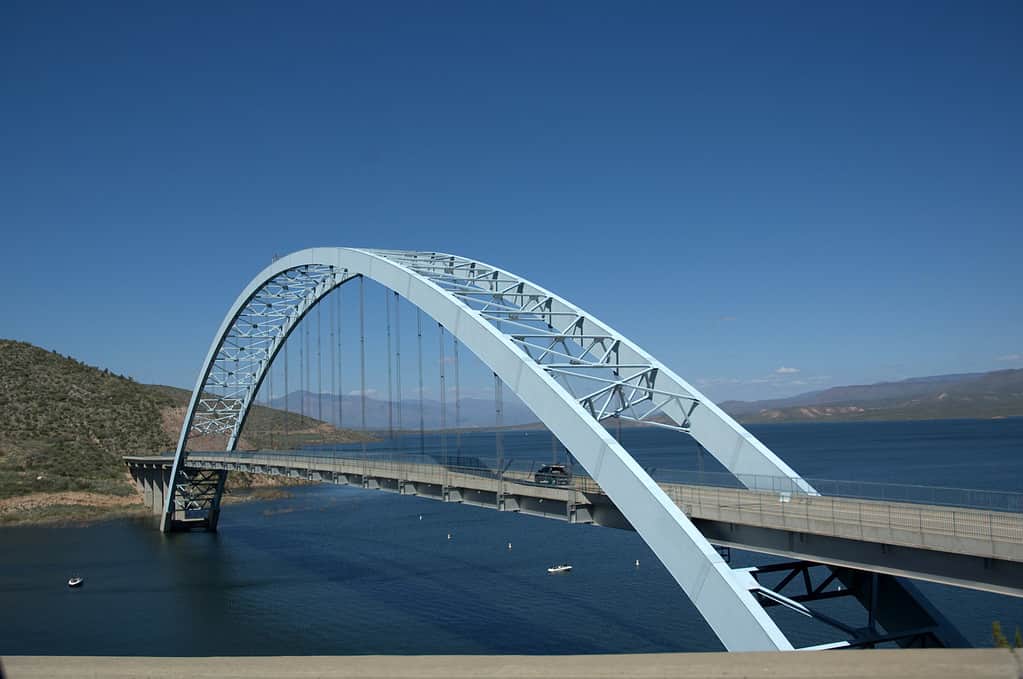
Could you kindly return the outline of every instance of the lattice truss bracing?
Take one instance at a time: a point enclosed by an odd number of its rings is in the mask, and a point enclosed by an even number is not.
[[[230,435],[229,450],[233,449],[249,407],[256,395],[267,369],[291,330],[323,294],[347,280],[347,272],[333,266],[307,265],[284,271],[265,283],[243,307],[228,330],[211,364],[201,396],[197,401],[190,433],[201,435]]]
[[[501,270],[464,258],[447,254],[421,252],[375,251],[427,278],[456,297],[513,340],[526,354],[564,387],[598,421],[620,418],[688,432],[690,416],[701,403],[697,398],[670,385],[659,385],[659,368],[624,344],[618,334],[528,282]]]
[[[183,512],[186,517],[198,515],[207,515],[210,511],[218,511],[226,477],[226,472],[215,470],[209,470],[190,468],[179,469],[176,486],[177,492],[174,504],[177,511]]]

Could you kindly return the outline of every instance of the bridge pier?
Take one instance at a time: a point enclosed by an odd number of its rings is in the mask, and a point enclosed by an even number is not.
[[[179,472],[180,478],[176,487],[178,497],[169,516],[164,514],[168,492],[171,486],[172,459],[137,456],[124,458],[130,475],[142,494],[144,504],[154,515],[163,517],[162,528],[165,532],[198,529],[216,531],[220,513],[220,507],[227,471],[186,468]]]
[[[154,496],[152,479],[145,472],[139,474],[139,484],[142,488],[144,504],[149,508],[153,508],[154,504]]]
[[[567,509],[568,517],[569,522],[575,524],[592,524],[594,521],[592,511],[592,505],[586,504],[570,504]]]
[[[151,480],[151,507],[153,515],[159,515],[163,512],[164,504],[164,490],[163,475],[159,473],[158,469],[157,472]]]

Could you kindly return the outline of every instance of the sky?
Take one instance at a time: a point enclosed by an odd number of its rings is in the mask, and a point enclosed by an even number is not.
[[[633,339],[715,400],[768,398],[829,386],[927,375],[1023,367],[1023,133],[1023,5],[1017,2],[715,3],[650,2],[282,3],[51,2],[7,0],[0,5],[0,279],[0,337],[28,341],[149,382],[191,387],[221,317],[250,278],[278,254],[325,245],[437,250],[486,260],[552,289]]]

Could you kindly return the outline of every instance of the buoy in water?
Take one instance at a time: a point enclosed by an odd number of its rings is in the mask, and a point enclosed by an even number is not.
[[[635,566],[638,567],[640,566],[640,561],[637,559],[635,562]]]
[[[447,539],[450,540],[451,540],[451,535],[449,532],[447,535]]]
[[[511,550],[512,548],[512,544],[510,541],[507,545],[508,550]]]
[[[419,514],[418,518],[421,522],[422,520],[422,515],[420,515]]]

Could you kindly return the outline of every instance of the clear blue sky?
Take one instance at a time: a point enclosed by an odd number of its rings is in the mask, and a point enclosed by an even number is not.
[[[1023,366],[1023,5],[1017,2],[738,3],[724,4],[561,2],[373,3],[7,2],[0,5],[0,218],[3,257],[0,336],[26,340],[148,381],[190,386],[221,316],[242,286],[276,254],[322,244],[445,250],[494,262],[548,286],[620,329],[717,399],[783,396],[820,386]]]

